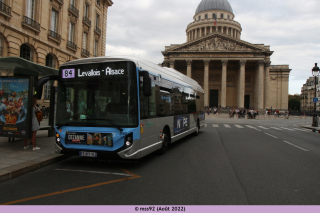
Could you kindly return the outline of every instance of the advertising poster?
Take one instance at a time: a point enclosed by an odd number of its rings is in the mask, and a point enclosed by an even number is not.
[[[177,135],[182,133],[190,129],[190,115],[188,114],[189,115],[184,115],[174,116],[174,135]]]
[[[10,77],[1,77],[0,80],[0,136],[5,137],[27,138],[29,134],[30,126],[31,124],[29,123],[30,119],[29,105],[31,100],[29,96],[31,95],[29,91],[30,79],[26,78]]]
[[[66,134],[66,138],[65,143],[68,144],[75,144],[88,145],[107,146],[112,147],[113,145],[113,135],[110,133],[75,133],[67,132]]]

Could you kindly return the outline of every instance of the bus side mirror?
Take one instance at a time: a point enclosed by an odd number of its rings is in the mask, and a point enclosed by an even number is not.
[[[149,73],[146,71],[142,71],[141,73],[143,77],[143,92],[144,96],[148,97],[152,95],[151,82],[151,78],[149,77]]]

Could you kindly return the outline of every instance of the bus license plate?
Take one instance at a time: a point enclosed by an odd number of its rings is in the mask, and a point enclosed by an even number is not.
[[[93,152],[88,152],[80,151],[79,154],[80,156],[91,157],[97,157],[97,153]]]

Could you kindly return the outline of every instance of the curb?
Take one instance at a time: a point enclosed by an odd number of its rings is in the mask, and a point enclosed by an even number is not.
[[[50,155],[43,157],[30,161],[22,163],[12,166],[0,170],[0,183],[3,182],[7,181],[20,176],[29,172],[31,172],[47,166],[63,160],[69,158],[70,156],[63,155],[59,154],[50,154]]]

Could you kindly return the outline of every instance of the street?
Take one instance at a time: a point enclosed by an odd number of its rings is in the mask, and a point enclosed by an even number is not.
[[[171,145],[170,149],[164,155],[152,154],[138,161],[116,162],[76,157],[71,158],[0,184],[0,204],[31,205],[320,205],[320,168],[319,164],[320,156],[320,134],[300,127],[305,123],[310,123],[312,120],[269,120],[219,119],[212,117],[206,118],[206,127],[201,130],[198,136],[189,136]]]

